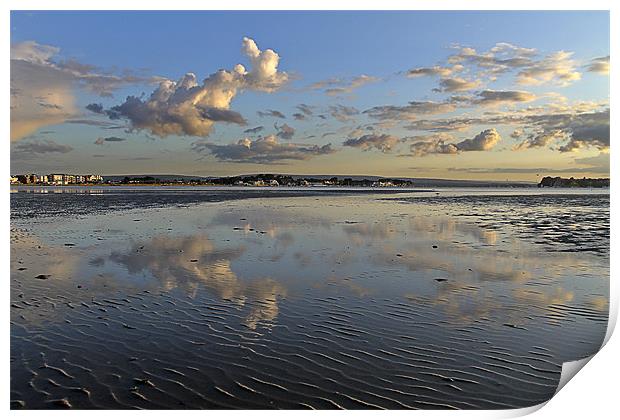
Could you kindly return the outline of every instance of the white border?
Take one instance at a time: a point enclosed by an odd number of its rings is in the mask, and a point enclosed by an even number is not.
[[[365,0],[317,0],[294,4],[289,1],[277,0],[265,0],[253,2],[245,0],[217,3],[187,0],[177,0],[170,2],[160,0],[140,1],[120,0],[94,1],[88,2],[73,0],[4,0],[1,7],[5,10],[1,17],[4,39],[1,46],[4,59],[2,63],[3,77],[2,92],[4,137],[2,159],[7,172],[10,166],[9,149],[9,88],[10,10],[198,10],[202,9],[215,10],[611,10],[611,103],[617,90],[617,76],[616,59],[619,22],[617,0],[560,1],[540,0],[476,0],[418,0],[414,1],[390,0],[373,1]],[[469,418],[473,419],[515,417],[531,413],[532,418],[608,418],[617,412],[617,397],[616,379],[619,364],[616,354],[620,354],[620,346],[617,336],[609,338],[616,321],[618,304],[618,289],[614,274],[618,271],[618,263],[614,261],[618,242],[612,234],[610,322],[606,340],[609,340],[603,351],[593,357],[576,379],[571,381],[553,398],[546,404],[528,409],[503,411],[460,411],[456,412],[436,411],[413,412],[409,411],[372,412],[368,411],[323,412],[319,415],[331,418],[355,416],[355,418],[420,416],[433,419],[456,418]],[[6,299],[2,333],[5,340],[2,347],[3,368],[1,393],[5,410],[9,411],[9,316],[8,291],[10,275],[8,263],[3,268]],[[213,412],[185,412],[183,417],[224,416],[232,418],[259,417],[290,418],[291,412]],[[87,415],[96,419],[102,419],[107,416],[163,418],[170,416],[168,412],[155,411],[143,412],[122,412],[90,411]],[[7,181],[1,203],[5,216],[2,228],[4,239],[0,244],[6,263],[9,253],[9,186]],[[84,415],[85,411],[59,412],[14,411],[9,415],[21,418],[31,418],[42,414],[54,418],[74,418]],[[617,200],[612,193],[616,190],[612,184],[611,194],[612,208],[611,216],[612,232],[617,218]],[[611,160],[611,177],[618,180],[618,166]],[[314,416],[314,413],[294,412],[294,417]],[[612,138],[618,133],[612,112]]]

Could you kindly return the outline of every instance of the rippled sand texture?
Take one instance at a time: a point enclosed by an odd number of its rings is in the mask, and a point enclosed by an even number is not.
[[[11,399],[13,408],[505,408],[530,406],[549,399],[557,388],[562,362],[593,354],[600,347],[607,324],[609,273],[609,195],[438,196],[427,193],[382,195],[266,198],[189,204],[169,197],[144,210],[137,204],[75,217],[57,198],[37,207],[35,194],[16,193],[11,196]],[[90,194],[76,194],[68,201],[83,209],[92,205]]]

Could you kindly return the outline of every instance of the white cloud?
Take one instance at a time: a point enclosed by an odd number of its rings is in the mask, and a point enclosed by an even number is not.
[[[448,113],[453,111],[457,108],[453,103],[447,102],[421,101],[412,101],[407,104],[409,105],[401,106],[387,105],[374,107],[365,111],[364,114],[366,114],[373,118],[381,120],[396,120],[400,121],[416,119],[419,115],[428,115]]]
[[[267,92],[272,92],[278,89],[288,81],[288,73],[278,71],[279,55],[271,49],[261,51],[258,47],[254,40],[244,36],[242,44],[242,49],[249,58],[251,62],[251,70],[247,73],[244,67],[238,64],[235,68],[235,72],[243,74],[243,87],[255,90]]]
[[[562,86],[566,86],[580,79],[581,75],[577,70],[577,64],[572,58],[573,52],[559,51],[550,54],[542,58],[538,58],[538,53],[535,49],[516,46],[508,43],[497,43],[494,47],[485,52],[479,52],[469,47],[458,47],[459,51],[448,58],[448,63],[465,65],[471,65],[477,72],[478,77],[493,81],[502,74],[514,71],[518,71],[516,80],[519,85],[539,85],[550,83]]]
[[[119,76],[103,72],[92,66],[80,63],[74,60],[58,61],[53,60],[61,50],[57,47],[39,44],[34,41],[25,41],[11,45],[11,140],[17,140],[26,136],[47,125],[59,124],[76,115],[78,111],[75,107],[74,88],[79,87],[101,96],[111,96],[112,92],[126,84],[152,81],[156,78],[146,78],[129,75]]]
[[[485,106],[493,106],[505,104],[519,103],[530,102],[536,99],[536,95],[529,92],[521,91],[506,91],[488,90],[484,90],[477,93],[477,98],[472,101],[475,104],[479,104]]]
[[[557,141],[565,140],[568,136],[563,130],[552,130],[550,131],[542,131],[530,134],[528,138],[519,143],[512,148],[513,151],[524,150],[534,148],[540,148],[549,146]]]
[[[365,151],[373,150],[373,148],[384,153],[390,152],[401,140],[396,136],[384,134],[368,134],[355,138],[349,138],[342,144],[345,146],[359,148]]]
[[[453,74],[454,68],[445,67],[441,66],[435,66],[431,67],[426,67],[414,68],[407,71],[406,75],[410,78],[415,78],[425,76],[434,76],[447,77]],[[463,66],[458,65],[457,70]]]
[[[461,152],[474,151],[487,151],[492,149],[501,139],[499,133],[493,128],[482,131],[472,138],[456,143],[454,137],[449,134],[443,133],[427,136],[418,136],[410,138],[418,141],[411,142],[410,149],[411,153],[415,156],[424,156],[430,154],[457,154]]]
[[[249,71],[239,63],[231,70],[220,70],[198,83],[196,76],[192,73],[188,73],[176,82],[169,80],[162,81],[157,89],[145,100],[135,96],[129,96],[124,103],[105,112],[113,119],[124,118],[130,122],[132,129],[145,130],[156,136],[164,137],[170,135],[209,136],[215,122],[224,122],[245,125],[245,120],[239,113],[229,110],[232,100],[240,91],[246,89],[272,93],[288,81],[288,74],[278,71],[279,55],[270,49],[261,52],[252,39],[244,38],[242,49],[251,61],[251,67]]]
[[[587,68],[587,71],[596,73],[604,75],[608,75],[610,68],[610,55],[605,57],[601,57],[597,58],[591,60]]]
[[[410,144],[410,150],[412,155],[418,157],[425,156],[431,154],[457,154],[459,151],[455,144],[453,143],[454,137],[448,134],[442,133],[426,136],[418,136],[412,137],[415,141]]]
[[[279,143],[275,135],[264,136],[254,141],[248,138],[241,139],[236,143],[221,145],[205,141],[198,141],[193,143],[192,147],[195,152],[210,154],[214,156],[221,161],[229,161],[243,163],[270,164],[281,163],[288,160],[307,160],[317,156],[334,153],[335,151],[329,143],[323,146],[291,143]]]
[[[482,85],[482,80],[467,80],[458,76],[453,78],[444,78],[440,80],[440,90],[446,92],[460,92],[472,90],[476,89]]]
[[[474,137],[473,138],[464,140],[456,144],[457,149],[460,151],[486,151],[491,149],[502,139],[496,129],[492,128],[483,131]]]
[[[547,56],[541,60],[534,62],[521,70],[517,75],[517,83],[521,85],[540,85],[546,83],[552,83],[561,86],[567,86],[576,81],[581,79],[581,74],[576,70],[577,64],[572,58],[573,52],[559,51]]]

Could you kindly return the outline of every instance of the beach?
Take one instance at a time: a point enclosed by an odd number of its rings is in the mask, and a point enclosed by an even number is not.
[[[609,295],[609,190],[513,188],[504,190],[491,188],[414,190],[247,189],[85,188],[15,189],[11,194],[11,401],[12,408],[303,408],[484,409],[528,407],[549,400],[556,390],[563,362],[592,355],[600,348],[607,326]]]

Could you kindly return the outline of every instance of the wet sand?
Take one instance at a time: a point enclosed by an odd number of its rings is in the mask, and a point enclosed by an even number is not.
[[[95,210],[98,194],[11,194],[11,407],[15,408],[514,408],[534,405],[549,399],[556,389],[562,362],[590,355],[599,348],[606,330],[609,292],[609,194],[508,192],[468,193],[387,193],[352,195],[250,197],[246,200],[192,198],[161,192],[147,196],[115,197],[111,206]]]

